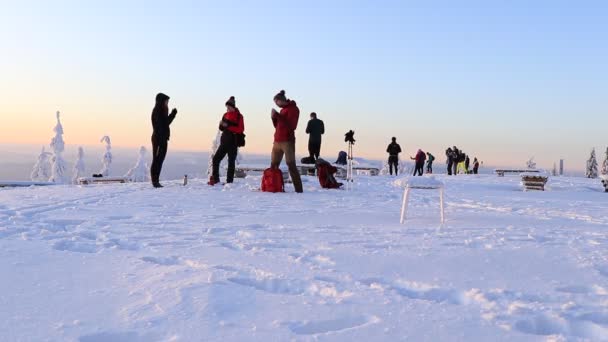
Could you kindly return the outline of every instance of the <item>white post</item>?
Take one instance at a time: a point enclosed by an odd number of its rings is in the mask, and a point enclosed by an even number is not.
[[[440,195],[440,199],[441,221],[442,225],[445,221],[444,217],[444,189],[445,188],[441,187],[439,189]]]
[[[401,211],[401,216],[400,223],[403,224],[406,218],[407,208],[408,205],[410,188],[406,186],[404,193],[402,206]]]

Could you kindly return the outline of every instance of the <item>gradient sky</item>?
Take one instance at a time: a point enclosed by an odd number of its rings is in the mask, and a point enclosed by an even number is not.
[[[270,152],[273,130],[269,117],[273,95],[283,88],[299,104],[302,113],[298,133],[298,154],[305,154],[307,138],[303,131],[310,111],[316,111],[327,127],[323,150],[332,158],[344,147],[343,134],[349,129],[356,130],[356,155],[382,158],[391,136],[396,136],[407,154],[413,155],[419,147],[441,156],[446,146],[454,144],[491,165],[521,165],[533,155],[541,166],[549,168],[562,157],[570,168],[582,168],[592,146],[603,152],[608,144],[606,129],[608,122],[608,1],[275,1],[13,1],[4,3],[0,17],[0,76],[0,93],[5,102],[0,110],[3,120],[0,143],[47,144],[52,135],[55,111],[61,109],[67,144],[98,145],[102,135],[111,135],[114,145],[129,146],[149,145],[150,129],[149,118],[156,92],[163,91],[172,97],[170,105],[178,108],[170,149],[208,150],[227,98],[234,95],[247,123],[247,152],[264,153]]]

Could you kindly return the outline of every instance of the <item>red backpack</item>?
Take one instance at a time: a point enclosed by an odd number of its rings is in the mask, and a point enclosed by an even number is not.
[[[261,191],[266,192],[270,192],[274,193],[279,192],[284,192],[284,184],[283,175],[282,171],[278,168],[269,168],[264,171],[262,178],[261,187]]]

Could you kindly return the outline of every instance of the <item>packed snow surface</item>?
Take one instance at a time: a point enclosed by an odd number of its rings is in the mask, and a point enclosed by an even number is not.
[[[288,183],[288,194],[258,193],[259,177],[240,179],[233,185],[208,187],[205,180],[191,180],[187,186],[168,181],[161,190],[144,183],[80,186],[61,185],[0,190],[0,336],[2,341],[377,341],[477,341],[608,340],[608,196],[597,179],[552,177],[545,192],[522,192],[519,177],[472,176],[436,177],[445,184],[447,221],[439,231],[437,192],[413,191],[408,218],[404,227],[398,224],[403,187],[391,177],[358,177],[352,191],[321,189],[315,178],[304,177],[305,194],[295,194]]]

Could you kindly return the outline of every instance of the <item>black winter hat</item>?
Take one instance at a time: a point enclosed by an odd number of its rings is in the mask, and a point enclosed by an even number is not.
[[[225,105],[228,106],[235,108],[236,108],[236,105],[235,98],[236,97],[232,96],[226,101]]]
[[[156,96],[156,102],[163,102],[170,99],[171,98],[167,95],[163,93],[158,93]]]
[[[278,100],[287,101],[286,95],[285,94],[285,90],[281,90],[279,93],[274,96],[274,100]]]

